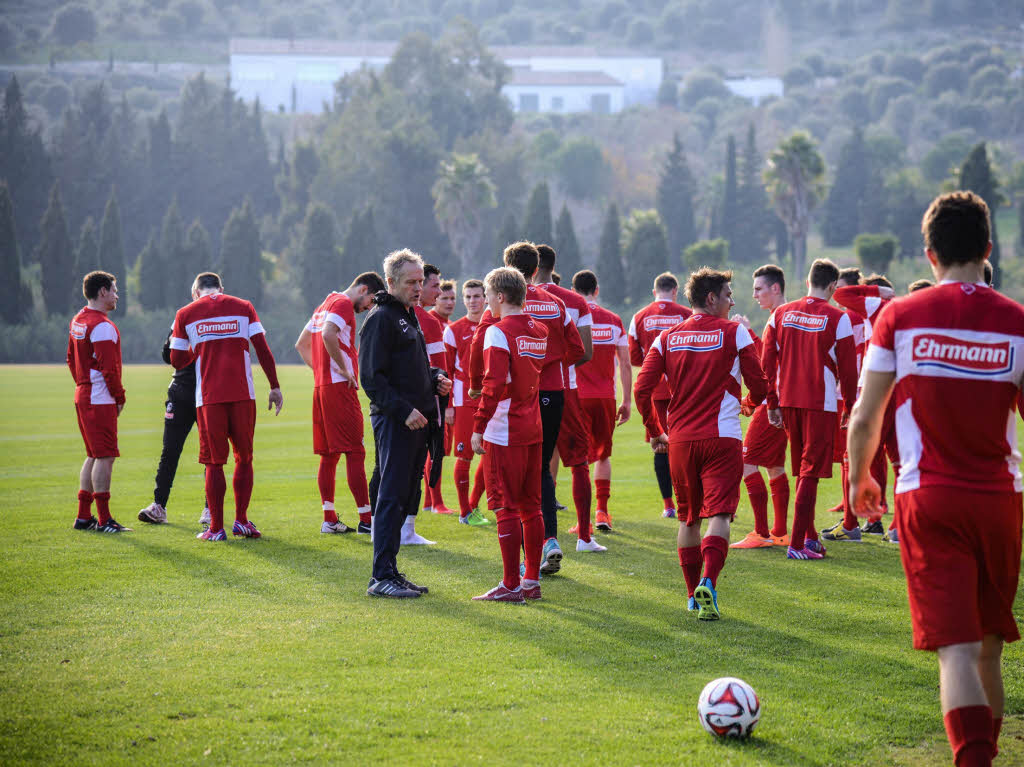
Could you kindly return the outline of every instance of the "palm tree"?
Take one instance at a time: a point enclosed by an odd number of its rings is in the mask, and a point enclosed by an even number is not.
[[[496,208],[495,187],[489,177],[489,171],[476,154],[466,154],[452,153],[450,160],[441,162],[439,176],[431,191],[434,202],[435,215],[440,226],[447,235],[460,262],[463,276],[471,274],[474,269],[473,258],[480,244],[483,229],[482,210]]]
[[[801,279],[806,269],[806,240],[812,211],[821,203],[825,195],[825,162],[810,136],[804,132],[796,132],[778,146],[770,155],[764,177],[769,196],[778,215],[787,228],[794,252],[794,270]]]

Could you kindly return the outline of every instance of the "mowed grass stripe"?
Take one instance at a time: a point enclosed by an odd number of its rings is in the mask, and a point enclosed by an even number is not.
[[[663,520],[649,452],[636,416],[616,434],[611,505],[616,532],[602,536],[608,554],[576,555],[571,535],[561,537],[566,553],[562,574],[543,580],[543,602],[522,607],[470,602],[501,578],[494,530],[460,527],[454,518],[423,514],[417,528],[438,546],[403,548],[400,562],[410,577],[431,587],[429,596],[410,602],[376,601],[364,596],[372,549],[366,536],[323,536],[310,434],[311,375],[300,367],[281,368],[286,409],[277,420],[265,411],[266,383],[256,371],[259,418],[256,437],[256,485],[250,514],[266,537],[212,546],[195,540],[204,493],[195,433],[186,445],[169,506],[169,525],[152,528],[134,520],[136,511],[149,502],[159,452],[167,367],[130,365],[124,372],[129,401],[120,423],[122,457],[115,464],[112,511],[136,532],[119,537],[71,531],[82,446],[77,434],[68,373],[58,365],[1,367],[0,468],[5,550],[0,567],[0,761],[5,764],[332,763],[428,764],[511,763],[791,765],[945,763],[934,657],[913,651],[898,549],[875,540],[831,547],[825,562],[787,563],[782,550],[731,551],[719,587],[723,621],[703,625],[685,611],[685,589],[675,554],[676,521]],[[717,743],[701,730],[695,716],[696,697],[707,680],[724,675],[742,676],[761,694],[765,710],[755,738],[744,744]],[[1024,713],[1024,652],[1015,644],[1006,651],[1007,714]],[[342,520],[356,522],[341,466],[337,488]],[[744,492],[733,536],[736,540],[753,525]],[[838,500],[838,479],[821,483],[819,509]],[[1004,736],[1004,764],[1024,757],[1019,741]],[[444,474],[445,500],[457,502],[448,460]],[[559,497],[571,501],[569,473],[563,469]],[[372,467],[372,438],[367,427],[367,473]],[[573,514],[561,512],[563,530],[573,523]],[[819,513],[819,527],[834,520]]]

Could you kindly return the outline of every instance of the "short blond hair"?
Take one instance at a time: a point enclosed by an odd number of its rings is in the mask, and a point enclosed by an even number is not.
[[[401,272],[404,266],[411,263],[423,268],[424,264],[422,257],[407,248],[403,248],[392,252],[383,260],[383,269],[387,280],[392,283],[397,283]]]
[[[485,279],[485,287],[496,293],[502,294],[507,302],[513,305],[521,307],[524,303],[527,290],[527,284],[524,277],[517,269],[509,267],[499,267],[488,273]]]

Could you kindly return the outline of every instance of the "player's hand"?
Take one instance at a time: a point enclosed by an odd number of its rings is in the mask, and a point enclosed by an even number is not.
[[[880,285],[878,286],[879,292],[879,296],[883,299],[891,299],[895,297],[895,293],[894,289],[889,287]]]
[[[414,408],[405,421],[405,425],[411,430],[418,430],[427,426],[428,422],[421,412]]]
[[[629,419],[631,415],[631,406],[628,400],[625,400],[622,405],[618,408],[615,427],[625,424]]]
[[[123,402],[117,405],[117,415],[119,416],[123,410],[124,408],[126,403]]]
[[[750,405],[745,399],[741,401],[741,414],[748,417],[753,415],[757,407]]]
[[[856,482],[851,476],[849,488],[849,499],[852,511],[856,516],[867,517],[881,513],[880,505],[882,497],[881,488],[875,479],[869,475],[865,478]]]
[[[444,376],[439,376],[437,380],[437,394],[444,396],[451,392],[453,385],[451,380]]]
[[[667,434],[663,433],[657,437],[652,438],[650,443],[653,451],[658,454],[663,454],[668,452],[668,444],[669,440]]]
[[[737,322],[748,330],[752,329],[751,328],[751,324],[749,320],[745,315],[739,314],[734,314],[731,319]]]
[[[280,388],[275,388],[270,390],[268,398],[268,411],[276,406],[275,416],[279,414],[283,406],[283,396]]]
[[[783,428],[784,425],[781,410],[779,409],[768,409],[767,414],[769,422],[774,428]]]
[[[847,429],[849,424],[850,416],[850,412],[845,410],[844,409],[840,422],[840,429]]]
[[[467,393],[471,399],[476,399],[480,397],[483,391],[479,389],[469,389]]]
[[[360,389],[358,379],[354,376],[350,376],[347,382],[349,386],[353,389],[357,390]]]
[[[483,440],[483,435],[479,433],[474,433],[471,438],[471,446],[474,453],[478,455],[485,455],[486,451]]]
[[[455,419],[455,410],[452,406],[445,409],[445,423],[449,425],[454,425]]]

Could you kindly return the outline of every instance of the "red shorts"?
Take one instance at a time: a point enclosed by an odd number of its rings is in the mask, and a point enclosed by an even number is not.
[[[1010,643],[1021,637],[1013,615],[1013,604],[1018,585],[1021,558],[1022,494],[985,493],[952,487],[930,486],[896,495],[896,517],[901,557],[906,577],[915,649],[931,650],[954,644],[980,641],[986,634],[995,634]]]
[[[541,509],[541,479],[542,443],[518,446],[501,446],[485,441],[484,470],[488,509],[492,511],[503,509],[507,512],[531,512]]]
[[[700,519],[726,514],[734,516],[738,506],[743,469],[742,444],[738,439],[718,437],[701,440],[670,442],[668,452],[670,473],[677,500],[677,518],[689,526],[699,524]]]
[[[743,457],[744,463],[752,466],[773,467],[784,466],[787,442],[786,429],[773,427],[769,422],[767,416],[767,406],[762,405],[757,407],[748,425],[743,444]]]
[[[592,463],[610,458],[612,451],[612,445],[617,411],[615,398],[580,398],[580,404],[590,425],[590,447],[588,459]]]
[[[841,464],[846,453],[847,441],[847,429],[841,426],[843,419],[843,400],[838,401],[835,423],[835,434],[833,446],[832,462]]]
[[[94,405],[87,403],[75,403],[78,424],[86,449],[87,456],[91,458],[100,458],[119,457],[119,453],[117,437],[117,404],[102,404]]]
[[[222,465],[227,463],[229,439],[233,449],[236,462],[251,462],[253,455],[253,441],[256,418],[256,408],[254,399],[197,406],[197,422],[200,440],[199,463],[210,465]]]
[[[345,383],[333,383],[314,388],[312,417],[313,429],[313,452],[318,455],[365,452],[363,415],[356,390]]]
[[[455,407],[455,422],[453,430],[454,453],[455,457],[471,461],[475,455],[470,444],[475,422],[476,405],[474,400],[474,404]]]
[[[667,433],[668,427],[667,409],[670,400],[665,400],[655,399],[653,402],[656,413],[657,413],[663,430]],[[645,430],[645,441],[649,443],[650,439]]]
[[[583,410],[577,389],[566,389],[564,393],[564,405],[557,444],[559,455],[564,466],[569,467],[587,464],[589,460],[590,446],[590,427],[589,420]]]
[[[832,461],[836,427],[836,413],[802,408],[784,407],[782,413],[786,431],[790,442],[791,471],[794,477],[827,478],[832,477]]]

